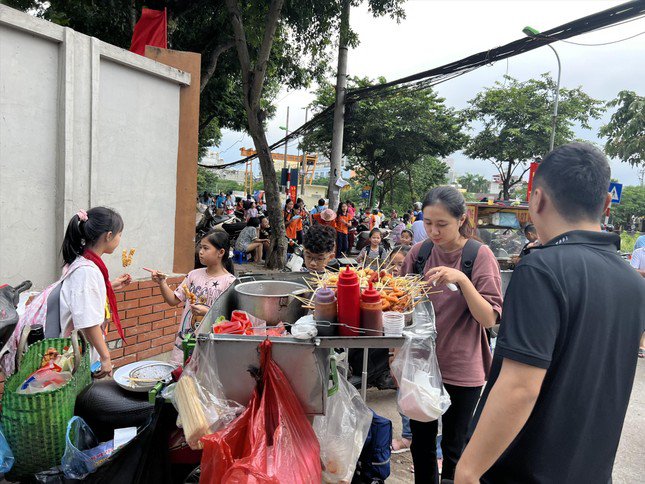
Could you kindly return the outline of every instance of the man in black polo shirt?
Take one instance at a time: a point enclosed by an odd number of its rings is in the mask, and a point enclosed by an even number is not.
[[[474,432],[456,468],[455,483],[493,482],[516,483],[609,483],[635,373],[639,338],[645,328],[645,281],[622,260],[617,252],[620,240],[617,234],[600,232],[598,221],[611,200],[606,191],[610,181],[610,170],[606,157],[590,144],[572,143],[557,148],[545,157],[536,172],[529,209],[540,239],[545,244],[532,250],[516,268],[506,294],[501,327],[489,380],[475,414],[472,426]]]

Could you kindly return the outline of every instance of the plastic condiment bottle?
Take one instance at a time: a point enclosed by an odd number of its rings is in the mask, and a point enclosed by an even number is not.
[[[370,330],[365,332],[366,336],[383,336],[383,325],[381,296],[378,290],[374,290],[372,282],[370,282],[369,287],[362,292],[361,296],[360,305],[361,327]]]
[[[337,301],[336,296],[333,290],[324,286],[316,290],[314,300],[314,319],[317,321],[328,321],[335,324],[337,320]]]
[[[358,336],[359,332],[356,330],[360,328],[360,307],[359,303],[360,295],[360,285],[358,275],[348,265],[345,270],[340,270],[337,286],[338,314],[338,322],[345,326],[339,326],[339,332],[341,336]]]

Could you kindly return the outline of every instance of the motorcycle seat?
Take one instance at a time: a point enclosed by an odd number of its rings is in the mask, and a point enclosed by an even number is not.
[[[114,429],[126,427],[140,427],[147,422],[154,409],[154,405],[148,402],[148,393],[142,393],[130,392],[123,389],[113,380],[96,380],[78,395],[75,406],[75,415],[82,417],[90,427],[99,441],[106,441],[113,438]]]

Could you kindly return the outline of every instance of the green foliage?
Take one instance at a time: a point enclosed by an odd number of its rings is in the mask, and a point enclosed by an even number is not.
[[[630,253],[634,252],[634,247],[637,240],[640,235],[639,231],[632,234],[625,231],[620,232],[621,242],[621,252]]]
[[[635,167],[645,163],[645,97],[638,96],[635,92],[623,90],[619,92],[617,98],[607,103],[608,108],[619,106],[607,125],[602,126],[599,132],[600,136],[606,138],[605,151],[608,156],[615,157]]]
[[[388,191],[387,184],[395,185],[396,179],[401,178],[405,181],[409,172],[413,173],[413,179],[421,180],[420,185],[412,188],[412,192],[424,193],[426,188],[445,176],[448,169],[434,157],[446,156],[462,147],[466,138],[461,132],[463,122],[453,109],[446,106],[443,99],[430,89],[420,91],[401,90],[388,96],[363,99],[346,107],[343,152],[347,157],[351,167],[366,178],[371,175],[385,183],[384,191]],[[300,145],[304,150],[330,155],[332,134],[332,120],[330,116],[325,122],[305,137]],[[334,101],[334,86],[328,82],[321,85],[312,104],[313,112],[319,112]],[[374,85],[375,81],[365,78],[351,78],[348,88],[359,88]],[[406,193],[413,198],[408,179]],[[379,78],[376,83],[385,83],[385,78]],[[417,164],[426,168],[414,170]]]
[[[551,77],[545,74],[539,79],[532,79],[522,82],[506,75],[504,82],[496,82],[494,86],[486,89],[471,100],[464,114],[472,129],[477,131],[466,146],[465,152],[468,156],[489,161],[496,167],[502,178],[504,199],[510,197],[510,188],[520,181],[529,168],[529,162],[541,157],[548,152],[551,129],[554,95],[556,86]],[[560,97],[556,127],[555,146],[566,143],[574,139],[573,126],[578,125],[590,130],[589,118],[598,119],[604,110],[601,102],[590,97],[579,87],[574,89],[560,88]]]
[[[624,186],[622,192],[621,199],[621,203],[616,205],[612,205],[611,213],[612,219],[614,225],[619,225],[624,229],[630,226],[632,216],[637,217],[645,217],[645,186]]]
[[[197,189],[199,196],[205,191],[215,194],[219,193],[220,191],[227,192],[231,190],[236,191],[244,191],[244,186],[234,181],[220,179],[213,170],[202,167],[198,167],[197,184]]]
[[[484,176],[477,174],[467,173],[457,179],[462,188],[466,189],[468,193],[487,193],[489,189],[489,182]]]

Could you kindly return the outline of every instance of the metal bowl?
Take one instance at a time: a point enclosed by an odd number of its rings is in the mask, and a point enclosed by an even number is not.
[[[302,295],[309,290],[305,285],[292,282],[267,280],[242,283],[235,286],[237,297],[237,309],[245,311],[254,316],[266,321],[268,325],[274,325],[282,322],[291,324],[306,314],[308,310],[302,307],[303,303],[292,295]]]

